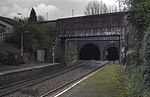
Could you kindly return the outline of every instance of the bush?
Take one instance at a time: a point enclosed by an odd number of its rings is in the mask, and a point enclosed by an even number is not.
[[[126,81],[128,93],[128,97],[142,97],[143,87],[143,74],[141,70],[143,69],[141,69],[142,67],[141,66],[137,67],[138,66],[128,66],[126,69],[126,74],[127,74],[126,78],[127,82]]]
[[[6,64],[8,59],[8,52],[3,50],[0,48],[0,64]]]
[[[136,46],[134,47],[135,49],[130,49],[127,53],[127,55],[130,59],[130,61],[127,67],[127,71],[126,69],[127,75],[127,85],[129,97],[150,97],[148,92],[150,91],[150,29],[147,29],[149,30],[144,33],[144,38],[142,42],[141,49],[139,50],[136,49]]]
[[[130,48],[127,52],[127,65],[130,65],[128,66],[133,65],[140,66],[141,65],[141,61],[140,54],[139,50],[138,50],[135,48]]]
[[[8,62],[8,58],[10,54],[15,54],[17,51],[17,49],[13,46],[11,44],[1,43],[0,46],[0,64],[7,64]]]
[[[12,43],[18,45],[18,47],[20,47],[21,33],[28,31],[26,32],[28,33],[24,33],[23,36],[24,48],[24,52],[27,52],[33,57],[29,60],[31,61],[35,61],[36,57],[36,51],[40,49],[43,50],[45,50],[45,60],[48,62],[52,62],[52,48],[51,43],[53,34],[55,34],[52,32],[55,32],[53,28],[52,27],[48,28],[50,27],[45,27],[40,25],[36,23],[26,23],[26,24],[19,26],[14,30],[14,34],[13,32],[6,41],[9,43]]]
[[[150,27],[147,32],[146,30],[145,34],[144,32],[144,37],[142,45],[141,54],[142,62],[144,77],[144,87],[148,89],[150,89]]]

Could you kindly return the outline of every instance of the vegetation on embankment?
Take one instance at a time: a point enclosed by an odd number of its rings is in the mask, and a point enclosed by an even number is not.
[[[80,83],[76,86],[71,89],[67,92],[60,96],[63,97],[126,97],[126,87],[124,77],[125,69],[123,65],[113,64],[111,65],[109,65],[105,67],[101,70],[100,70],[96,73],[90,77]]]
[[[127,45],[127,60],[128,58],[127,62],[126,75],[126,79],[128,84],[127,87],[128,93],[128,97],[150,97],[150,96],[148,93],[149,90],[150,92],[150,11],[149,13],[150,5],[150,0],[121,0],[124,1],[124,4],[127,4],[129,8],[129,12],[128,17],[129,22],[132,26],[132,32],[130,32],[132,35],[133,39],[131,39],[132,41],[132,45]]]
[[[9,45],[4,47],[0,46],[0,58],[1,56],[0,63],[3,64],[7,64],[8,62],[8,54],[9,56],[10,52],[13,52],[12,49],[6,50],[9,48],[14,48],[18,50],[17,54],[21,55],[20,54],[21,43],[23,46],[23,52],[27,54],[27,56],[23,56],[26,58],[24,59],[28,59],[27,62],[34,61],[36,61],[37,57],[37,50],[44,50],[45,52],[45,61],[48,62],[52,62],[52,41],[55,34],[55,28],[50,26],[45,26],[37,22],[37,17],[34,9],[32,8],[30,16],[28,21],[21,20],[20,22],[16,22],[19,24],[15,26],[14,32],[13,32],[7,36],[5,41],[2,43],[7,44]],[[59,53],[60,55],[59,49],[56,44],[55,46],[55,62],[59,62]],[[20,58],[19,57],[20,63],[24,63],[22,59]],[[8,44],[12,44],[16,46],[16,47],[10,45]],[[23,40],[23,42],[20,41]]]
[[[139,51],[136,50],[138,50],[137,46],[135,46],[129,50],[128,51],[127,55],[130,59],[130,61],[127,65],[126,72],[126,79],[128,84],[127,85],[128,93],[128,97],[150,97],[150,91],[149,93],[150,89],[150,29],[147,30],[149,31],[144,32],[144,37],[143,41],[141,41],[142,43],[140,49],[139,47]]]
[[[8,63],[8,58],[10,54],[14,54],[18,52],[17,47],[16,45],[7,43],[0,43],[0,65],[3,65]]]

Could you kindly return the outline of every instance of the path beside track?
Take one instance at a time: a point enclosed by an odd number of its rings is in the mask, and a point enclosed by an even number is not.
[[[72,88],[66,92],[59,96],[58,95],[55,97],[126,97],[126,93],[125,88],[123,74],[124,69],[123,65],[113,65],[115,64],[111,65],[112,64],[108,65],[101,70],[100,70],[91,76],[75,86],[75,87]]]

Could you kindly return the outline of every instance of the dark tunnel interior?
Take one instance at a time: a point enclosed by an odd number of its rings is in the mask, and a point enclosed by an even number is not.
[[[100,60],[100,51],[98,47],[93,44],[88,44],[84,46],[83,46],[80,51],[79,54],[79,59],[82,60]]]
[[[109,47],[111,48],[108,48],[106,52],[107,52],[106,57],[107,60],[119,60],[119,53],[118,48],[114,47]]]

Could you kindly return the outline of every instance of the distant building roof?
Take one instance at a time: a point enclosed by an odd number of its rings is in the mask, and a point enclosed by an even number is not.
[[[13,19],[5,17],[0,16],[0,20],[4,21],[11,25],[16,26],[16,23]]]
[[[6,26],[0,23],[1,28],[2,27],[6,27]]]

